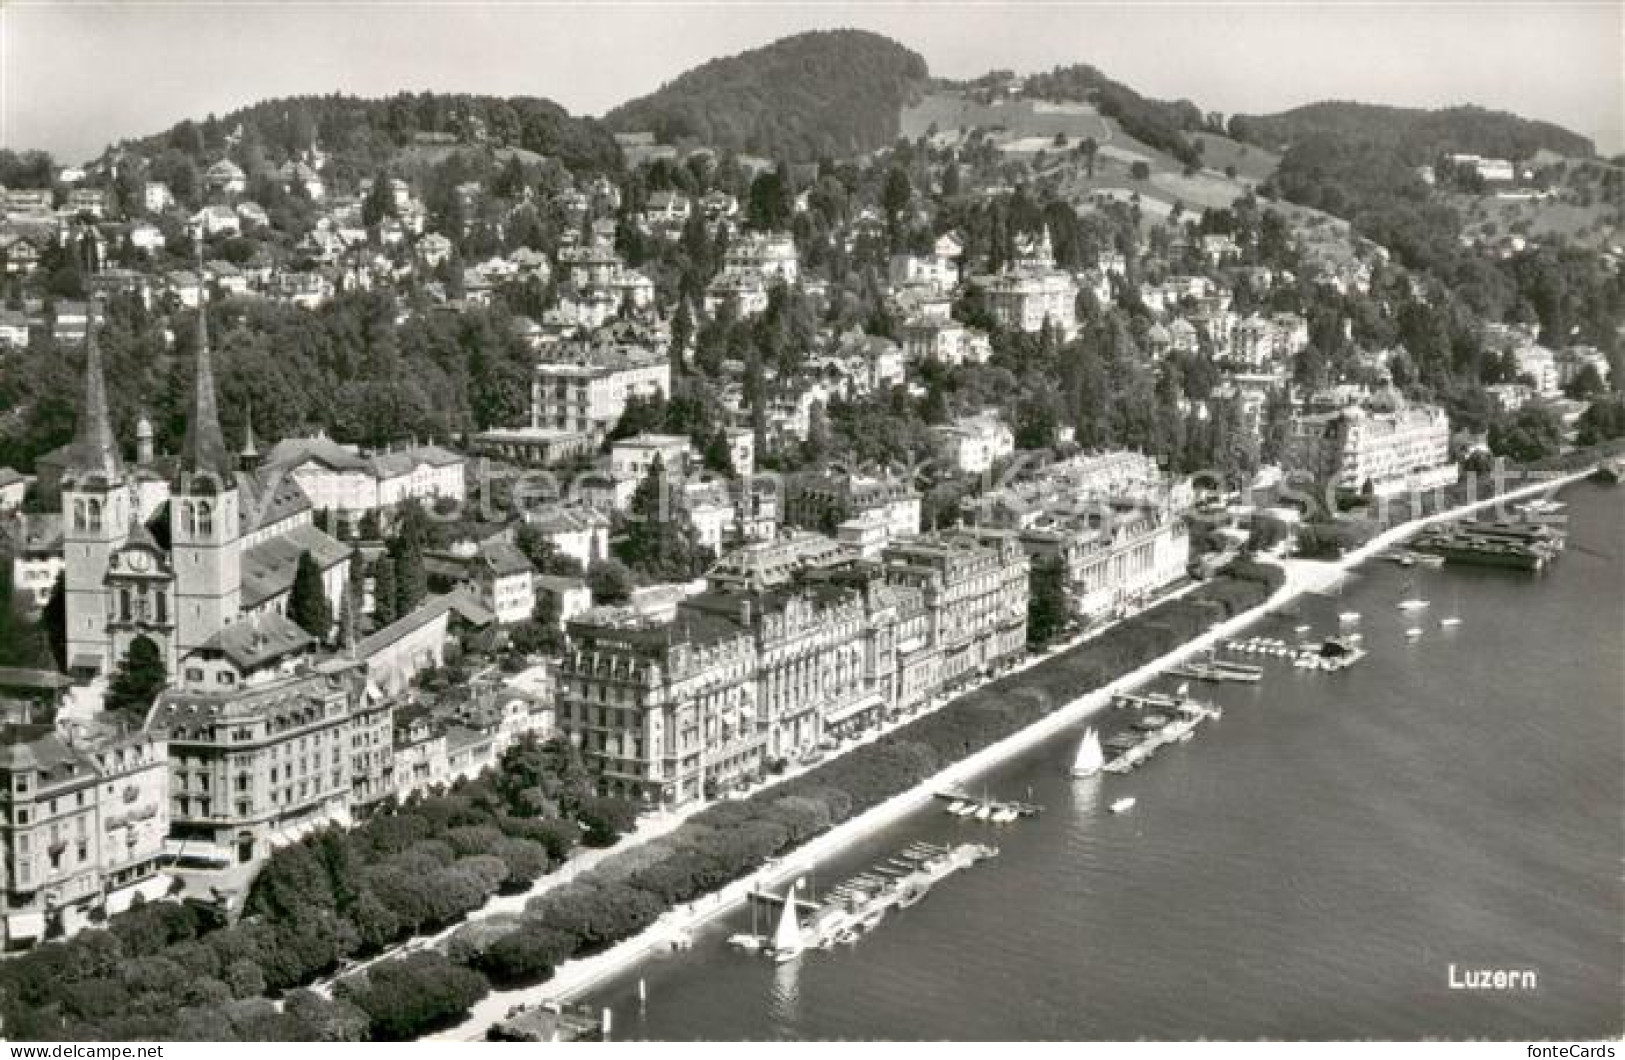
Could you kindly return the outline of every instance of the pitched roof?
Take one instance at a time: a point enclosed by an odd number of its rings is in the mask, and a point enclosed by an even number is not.
[[[368,461],[328,437],[320,435],[309,438],[289,438],[280,441],[266,454],[264,465],[292,468],[312,460],[322,464],[333,470],[369,470]]]
[[[314,644],[315,639],[291,619],[274,611],[248,615],[217,632],[200,646],[196,651],[219,653],[240,670],[245,672],[257,669],[280,658],[302,651]]]
[[[320,570],[325,571],[348,558],[352,549],[312,526],[301,526],[247,549],[242,556],[241,596],[243,609],[252,609],[269,600],[291,590],[300,556],[304,551],[309,551]]]
[[[504,541],[497,540],[483,543],[480,547],[482,558],[492,573],[500,577],[512,576],[534,572],[534,567],[526,556],[515,546]]]
[[[87,328],[87,355],[84,398],[80,409],[75,436],[66,468],[67,473],[77,481],[111,484],[123,481],[123,467],[117,442],[112,429],[99,345],[95,338],[95,327],[93,321]]]
[[[393,478],[408,474],[418,465],[425,464],[435,467],[443,467],[462,463],[464,459],[460,454],[434,445],[422,445],[374,455],[368,459],[372,468],[378,478]]]
[[[285,474],[281,468],[267,467],[252,473],[236,473],[236,479],[240,494],[240,533],[247,534],[264,527],[273,525],[299,512],[314,507],[308,496],[293,477]]]
[[[217,399],[207,329],[207,304],[199,306],[197,318],[194,382],[185,435],[180,453],[181,461],[180,469],[183,480],[189,475],[211,476],[217,483],[224,482],[232,467],[219,422]]]

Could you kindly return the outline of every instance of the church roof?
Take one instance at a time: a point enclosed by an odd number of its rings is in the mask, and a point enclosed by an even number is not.
[[[240,495],[240,532],[245,535],[263,527],[274,525],[290,516],[311,508],[312,504],[304,490],[293,477],[283,473],[283,469],[268,466],[254,473],[237,473],[236,479]]]
[[[241,587],[241,605],[244,610],[252,610],[265,602],[291,590],[300,556],[304,551],[309,551],[318,568],[324,572],[347,559],[352,549],[312,526],[300,526],[245,550],[242,556]]]
[[[84,398],[79,413],[75,437],[68,454],[66,472],[73,480],[110,485],[123,481],[123,466],[117,442],[112,429],[99,346],[95,339],[96,329],[93,319],[87,326],[87,355]]]
[[[181,476],[195,475],[210,476],[218,483],[224,482],[234,465],[228,454],[219,420],[217,400],[207,328],[207,303],[200,305],[197,318],[196,357],[193,391],[181,453]]]

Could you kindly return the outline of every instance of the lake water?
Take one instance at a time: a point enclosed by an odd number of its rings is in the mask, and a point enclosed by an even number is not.
[[[726,935],[751,927],[748,911],[706,928],[689,952],[650,959],[586,999],[615,1009],[615,1037],[667,1040],[843,1039],[1590,1038],[1622,1033],[1625,830],[1625,490],[1584,483],[1568,489],[1570,543],[1565,555],[1543,574],[1455,567],[1417,573],[1378,561],[1363,567],[1338,597],[1303,597],[1297,615],[1271,618],[1248,631],[1292,640],[1297,623],[1332,633],[1340,610],[1360,610],[1368,659],[1343,674],[1308,673],[1272,659],[1261,685],[1196,686],[1226,714],[1133,774],[1074,782],[1067,774],[1081,727],[988,774],[987,792],[1038,801],[1046,812],[1017,824],[991,827],[925,808],[813,870],[815,891],[856,873],[911,841],[992,840],[1002,855],[945,881],[917,906],[893,913],[861,943],[780,966],[727,949]],[[1449,965],[1534,970],[1538,984],[1530,991],[1482,993],[1449,989]],[[1413,621],[1395,608],[1410,579],[1433,606]],[[1114,817],[1105,807],[1126,794],[1139,800],[1132,812]],[[1118,710],[1098,719],[1110,732],[1132,719]],[[1459,612],[1461,626],[1441,629],[1438,618]],[[647,980],[647,1005],[637,1002],[637,979]],[[1403,634],[1414,623],[1425,631],[1413,644]]]

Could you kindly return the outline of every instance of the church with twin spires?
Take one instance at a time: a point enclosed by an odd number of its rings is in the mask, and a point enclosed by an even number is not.
[[[219,420],[205,305],[198,312],[194,378],[182,450],[173,457],[156,458],[144,431],[134,466],[126,463],[113,430],[94,319],[88,329],[84,397],[61,483],[67,660],[73,675],[87,679],[113,672],[139,637],[153,642],[174,681],[186,660],[222,650],[228,630],[255,616],[284,615],[300,556],[308,551],[317,563],[335,616],[345,589],[351,549],[315,527],[313,504],[297,483],[279,470],[245,467],[253,454],[252,426],[241,455],[227,449]]]

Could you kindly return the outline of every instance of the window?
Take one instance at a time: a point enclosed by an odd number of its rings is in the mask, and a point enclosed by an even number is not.
[[[189,682],[201,682],[204,678],[204,672],[201,667],[188,667],[186,670],[186,677]]]
[[[88,529],[93,532],[102,530],[102,506],[100,500],[92,499],[88,502]]]
[[[87,529],[86,506],[84,500],[76,500],[74,504],[73,513],[73,523],[76,530],[82,531]]]
[[[167,624],[167,601],[166,594],[160,591],[155,594],[155,602],[154,617],[156,622],[160,624]]]
[[[123,588],[119,590],[119,616],[121,621],[127,622],[131,620],[132,611],[131,598],[131,591],[127,588]]]
[[[207,502],[200,502],[197,506],[197,532],[201,535],[208,535],[213,533],[213,518],[212,505]]]

